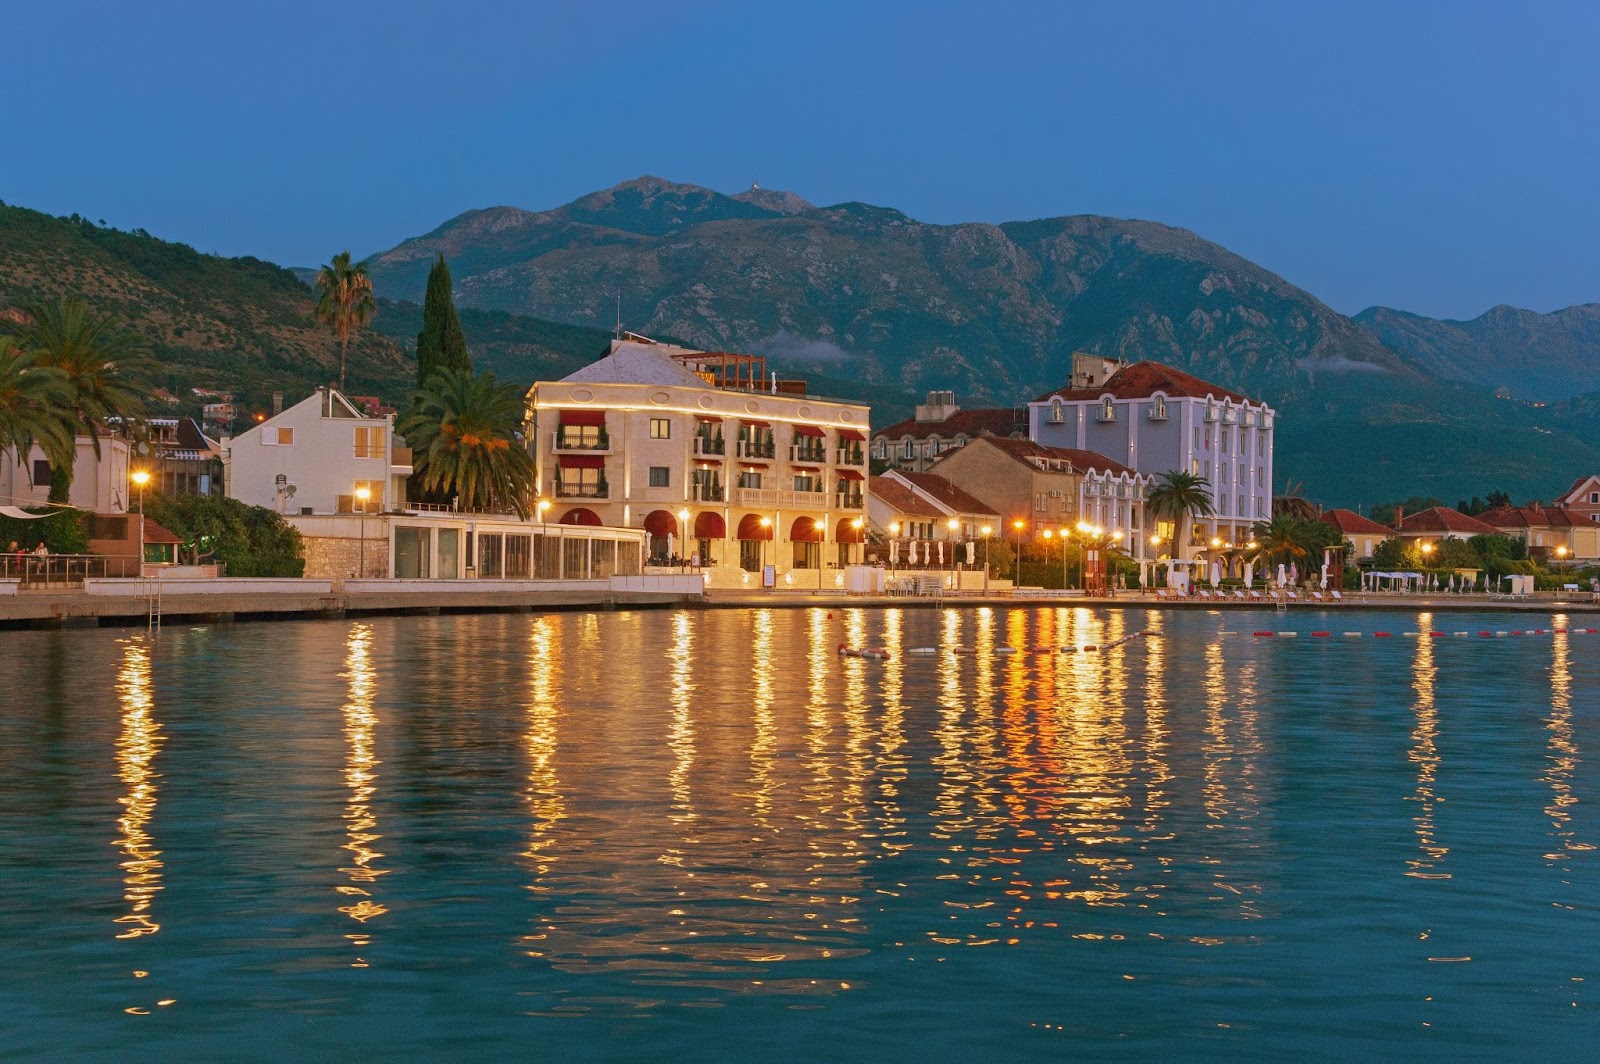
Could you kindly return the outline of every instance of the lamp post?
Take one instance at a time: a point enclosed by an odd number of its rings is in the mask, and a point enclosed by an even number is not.
[[[139,542],[137,562],[137,574],[142,579],[145,553],[145,527],[144,496],[145,488],[150,479],[150,475],[145,469],[132,472],[130,478],[138,489],[139,505]]]
[[[687,530],[690,513],[687,508],[681,508],[678,512],[680,543],[680,573],[685,572],[687,565],[687,546],[688,534]]]
[[[991,526],[985,525],[981,530],[984,542],[983,570],[984,574],[983,583],[983,590],[986,595],[989,589],[990,547],[989,539],[993,530]]]
[[[947,522],[947,528],[951,545],[951,561],[952,569],[957,568],[956,553],[956,538],[959,533],[960,525],[959,519],[955,517],[951,517]]]
[[[759,521],[759,525],[763,531],[759,549],[759,562],[761,569],[763,584],[765,577],[765,544],[771,535],[772,521],[769,517],[762,516]],[[774,591],[776,588],[776,580],[774,579]]]
[[[1014,566],[1015,570],[1014,587],[1020,586],[1021,538],[1021,532],[1026,526],[1026,522],[1021,519],[1015,519],[1012,523],[1014,534],[1015,555]]]
[[[546,516],[552,505],[550,501],[546,499],[540,499],[537,504],[536,508],[541,526],[546,523]]]
[[[355,489],[354,493],[360,508],[360,532],[358,574],[360,578],[365,578],[364,550],[365,546],[365,520],[367,503],[371,495],[370,491],[367,487],[363,486]]]
[[[855,534],[855,538],[859,540],[864,540],[864,536],[861,535],[865,522],[862,517],[857,517],[851,520],[851,527]],[[864,551],[863,553],[863,565],[865,561]]]
[[[890,567],[891,573],[895,571],[898,559],[898,537],[901,530],[901,524],[897,521],[892,521],[888,526],[891,542],[890,546],[891,554],[891,563]]]

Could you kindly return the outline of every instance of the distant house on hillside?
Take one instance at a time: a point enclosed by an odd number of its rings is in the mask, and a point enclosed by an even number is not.
[[[1524,541],[1530,556],[1541,560],[1565,560],[1588,561],[1600,558],[1600,522],[1589,520],[1577,510],[1561,506],[1544,506],[1538,503],[1520,507],[1499,507],[1481,514],[1479,519],[1503,535]]]
[[[1393,534],[1397,537],[1425,543],[1442,539],[1466,540],[1479,535],[1498,535],[1498,530],[1485,522],[1448,507],[1434,507],[1412,514],[1398,514]]]
[[[1160,363],[1145,361],[1118,368],[1110,377],[1091,384],[1075,358],[1073,379],[1065,387],[1041,396],[1028,404],[1029,438],[1042,445],[1100,453],[1146,476],[1181,470],[1203,478],[1210,488],[1216,515],[1195,522],[1194,539],[1203,556],[1212,537],[1231,544],[1248,541],[1253,523],[1271,518],[1275,411],[1267,404]]]
[[[914,417],[891,425],[873,433],[871,444],[872,458],[891,464],[893,468],[920,472],[926,470],[943,456],[982,436],[1021,438],[1026,437],[1026,418],[1020,411],[1010,408],[986,408],[963,410],[958,406],[952,391],[928,392],[927,403],[917,405]]]
[[[1589,522],[1600,524],[1600,474],[1579,477],[1567,492],[1556,500],[1556,504],[1570,510]]]

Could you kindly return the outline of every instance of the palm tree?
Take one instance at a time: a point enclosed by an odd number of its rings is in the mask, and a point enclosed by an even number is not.
[[[58,371],[68,392],[64,409],[68,432],[90,436],[96,458],[101,457],[100,438],[115,426],[126,429],[144,415],[144,404],[139,392],[123,374],[126,367],[140,360],[144,353],[135,337],[119,329],[111,315],[94,313],[85,302],[74,297],[51,303],[33,304],[24,309],[32,324],[5,322],[6,327],[36,354],[37,364]],[[51,456],[52,480],[49,498],[51,502],[69,502],[74,470],[74,451],[70,441],[63,451]]]
[[[62,374],[56,369],[38,364],[37,355],[22,348],[10,336],[0,336],[0,458],[13,451],[18,462],[23,463],[34,444],[41,446],[53,464],[70,463],[74,436],[70,407],[71,393]]]
[[[1270,521],[1255,523],[1252,534],[1257,544],[1256,561],[1268,564],[1278,560],[1292,560],[1307,556],[1308,550],[1302,542],[1304,522],[1285,514],[1276,514]]]
[[[1174,470],[1157,475],[1157,484],[1146,496],[1147,509],[1155,516],[1172,520],[1175,524],[1174,557],[1181,557],[1189,543],[1188,524],[1192,517],[1209,517],[1215,513],[1209,482],[1199,475]]]
[[[1282,492],[1272,502],[1272,516],[1286,515],[1301,520],[1314,520],[1320,516],[1320,510],[1316,505],[1304,497],[1304,483],[1287,479]]]
[[[372,282],[363,263],[352,263],[350,252],[344,251],[335,255],[330,262],[319,270],[316,280],[320,295],[315,311],[318,320],[333,327],[340,341],[339,391],[344,391],[346,378],[346,355],[350,337],[356,328],[369,322],[375,310]]]
[[[508,506],[525,519],[531,511],[529,501],[535,483],[534,462],[516,435],[524,410],[521,388],[514,384],[498,385],[492,373],[473,374],[468,370],[445,368],[435,371],[413,395],[410,408],[395,428],[412,447],[418,484],[423,491],[456,498],[462,508],[493,510]]]

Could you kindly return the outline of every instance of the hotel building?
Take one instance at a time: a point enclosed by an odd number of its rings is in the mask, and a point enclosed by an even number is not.
[[[648,554],[654,566],[699,565],[712,586],[755,585],[764,566],[773,566],[778,586],[807,586],[800,573],[862,562],[865,539],[868,406],[807,396],[802,383],[769,379],[760,356],[697,351],[632,335],[612,342],[606,356],[561,380],[534,384],[527,396],[527,437],[537,468],[541,512],[550,523],[641,528],[648,534]]]

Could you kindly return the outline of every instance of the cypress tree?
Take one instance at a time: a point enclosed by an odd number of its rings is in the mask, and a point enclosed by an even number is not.
[[[429,271],[424,305],[422,329],[417,338],[417,381],[420,387],[437,369],[448,368],[471,372],[471,362],[462,328],[453,301],[453,287],[451,275],[441,253]]]

